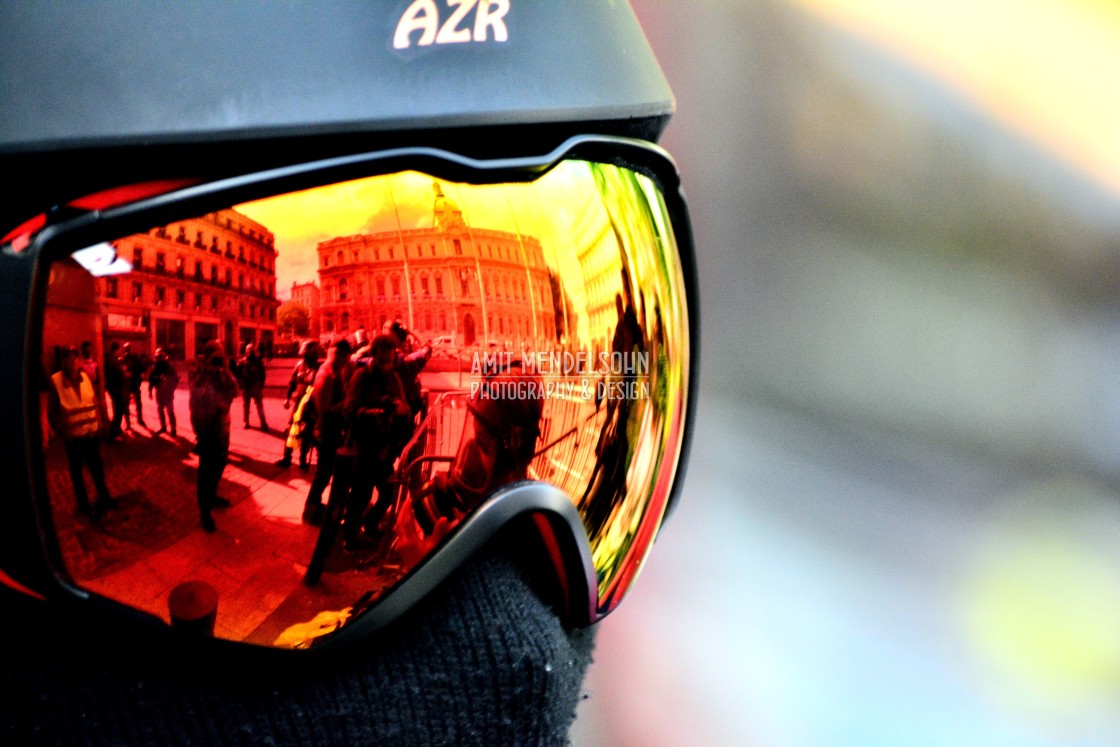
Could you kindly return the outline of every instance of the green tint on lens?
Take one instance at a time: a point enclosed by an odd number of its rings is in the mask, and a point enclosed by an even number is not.
[[[410,575],[498,488],[526,479],[560,487],[575,504],[587,530],[598,583],[599,613],[613,609],[635,577],[662,522],[680,453],[688,385],[688,321],[681,267],[664,199],[649,178],[617,166],[565,160],[533,182],[472,186],[409,171],[339,183],[227,207],[85,249],[51,266],[43,333],[41,394],[47,487],[61,560],[76,586],[180,625],[170,600],[198,588],[215,591],[207,625],[217,637],[281,647],[305,648],[358,618]]]

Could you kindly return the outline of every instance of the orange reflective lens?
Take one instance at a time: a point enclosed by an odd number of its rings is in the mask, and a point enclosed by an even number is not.
[[[661,524],[681,450],[689,367],[688,317],[680,259],[664,198],[650,178],[618,166],[570,159],[529,183],[465,184],[410,171],[359,179],[230,206],[83,249],[50,266],[43,327],[41,404],[47,489],[59,555],[73,585],[178,625],[199,628],[222,638],[281,647],[305,647],[373,608],[444,545],[476,510],[510,484],[536,480],[562,489],[583,520],[597,584],[598,616],[614,608],[635,576]]]

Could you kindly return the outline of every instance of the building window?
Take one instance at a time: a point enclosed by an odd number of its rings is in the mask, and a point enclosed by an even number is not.
[[[453,242],[454,251],[457,256],[461,256],[463,254],[462,250],[461,239],[454,239]]]
[[[201,261],[196,260],[194,264],[194,276],[195,280],[199,282],[203,281],[203,266]]]
[[[443,290],[442,275],[438,272],[434,274],[435,293],[437,297],[443,297]]]
[[[341,265],[344,263],[344,255],[343,253],[340,249],[337,253],[336,259],[338,264]]]
[[[219,270],[217,265],[211,265],[211,269],[210,278],[212,284],[217,285],[219,277]]]
[[[375,279],[376,291],[377,296],[378,300],[384,300],[385,294],[385,278],[380,276]]]
[[[178,228],[178,234],[175,240],[179,243],[184,244],[189,244],[189,241],[186,236],[186,230],[185,226],[180,225]]]
[[[166,264],[166,260],[164,252],[157,252],[155,264],[155,268],[156,272],[161,274],[165,272]]]
[[[392,294],[395,300],[399,300],[400,296],[400,277],[394,274],[391,278],[391,286]]]
[[[380,260],[380,249],[378,248],[374,248],[374,260],[375,262]]]
[[[426,274],[422,274],[420,278],[420,282],[422,293],[422,295],[426,297],[430,295],[429,282],[429,278]]]
[[[114,277],[106,278],[106,297],[114,299],[118,297],[118,279]]]
[[[140,248],[133,248],[133,257],[132,264],[134,270],[143,270],[143,250]]]
[[[165,288],[161,286],[157,286],[156,293],[156,304],[161,307],[165,301]]]
[[[348,298],[348,282],[346,278],[342,278],[339,282],[338,291],[338,301],[346,301]],[[344,323],[342,328],[347,329],[347,325]]]
[[[340,319],[341,322],[340,327],[340,332],[347,332],[350,327],[350,316],[348,312],[343,312]]]
[[[459,276],[461,287],[461,292],[464,297],[469,296],[469,277],[467,271],[461,271]]]
[[[142,296],[143,286],[141,282],[132,282],[132,302],[141,302]]]
[[[203,303],[203,297],[201,293],[194,293],[194,306],[195,310],[201,310]]]
[[[354,263],[359,263],[360,259],[360,253],[358,250],[354,250],[352,253]]]
[[[177,308],[181,308],[185,305],[186,301],[186,296],[185,291],[181,290],[177,290],[176,295],[176,300]]]
[[[217,295],[210,296],[210,309],[213,311],[217,311],[219,306],[218,299]]]
[[[176,273],[178,277],[182,278],[184,274],[185,268],[185,263],[183,258],[177,255],[176,260]]]

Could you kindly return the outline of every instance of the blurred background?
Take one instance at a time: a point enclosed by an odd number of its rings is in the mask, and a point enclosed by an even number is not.
[[[682,499],[625,605],[600,625],[597,653],[572,737],[575,745],[989,745],[1120,745],[1120,120],[1120,6],[1094,0],[942,0],[931,4],[876,0],[692,0],[686,3],[635,0],[634,6],[677,97],[678,109],[662,142],[678,161],[689,197],[698,252],[703,333],[698,421]]]

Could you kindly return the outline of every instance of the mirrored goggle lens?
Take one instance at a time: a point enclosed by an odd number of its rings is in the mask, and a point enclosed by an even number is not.
[[[346,625],[402,584],[500,487],[529,479],[562,488],[582,517],[593,559],[599,614],[613,609],[640,567],[665,511],[681,446],[688,382],[688,321],[681,266],[665,200],[649,178],[621,167],[566,160],[531,183],[471,185],[403,171],[230,206],[81,250],[51,266],[44,314],[41,391],[47,490],[61,561],[76,586],[177,624],[201,626],[221,638],[300,648]]]

